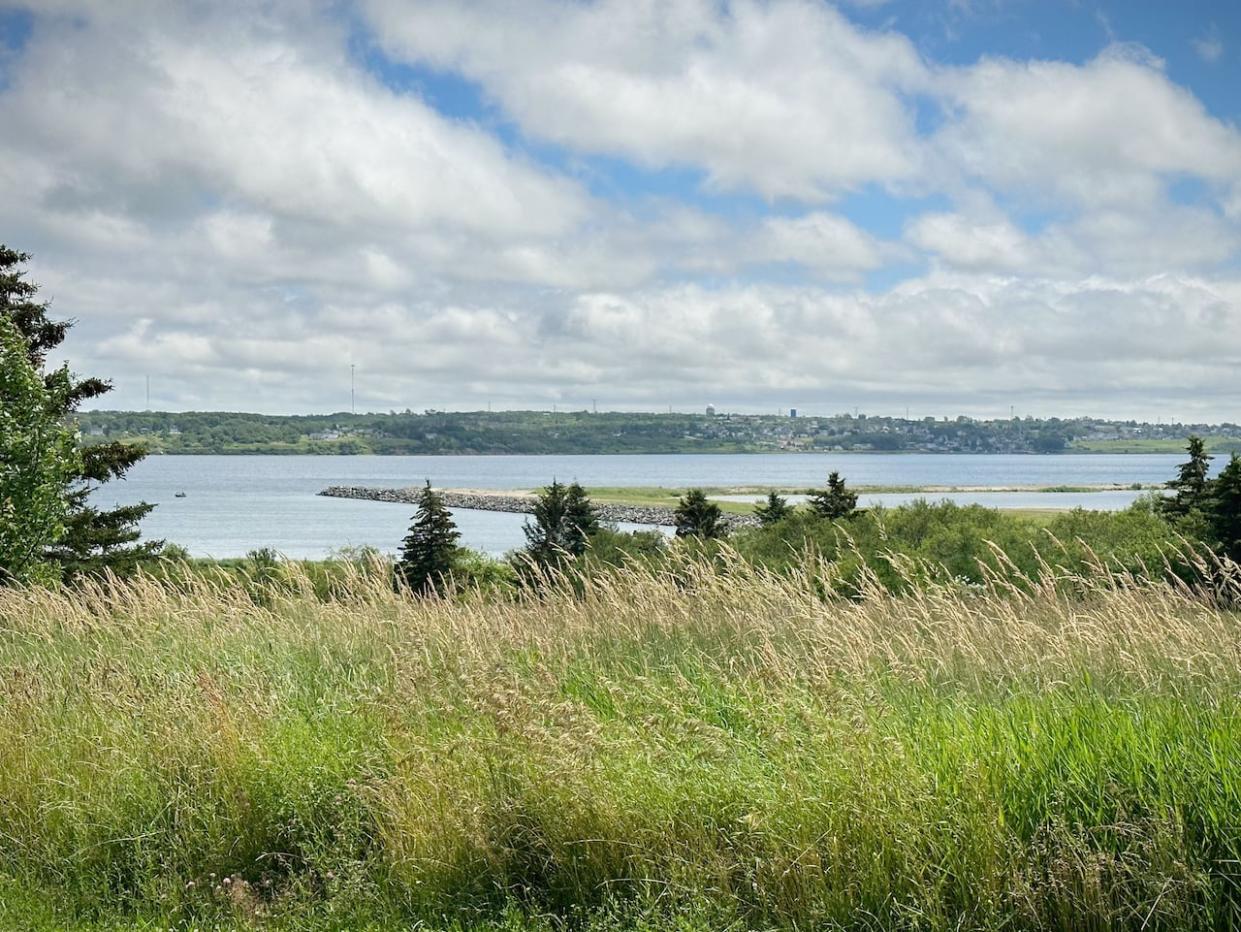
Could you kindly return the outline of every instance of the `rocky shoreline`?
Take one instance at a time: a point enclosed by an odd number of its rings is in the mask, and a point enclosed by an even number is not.
[[[533,512],[535,498],[530,494],[443,490],[437,490],[445,505],[450,508],[528,514]],[[657,526],[675,526],[674,509],[651,506],[595,503],[595,510],[603,523],[627,523]],[[354,486],[331,486],[319,492],[320,496],[406,504],[414,504],[423,488],[416,486],[397,488]],[[758,520],[751,515],[725,514],[722,521],[731,529],[756,525]]]

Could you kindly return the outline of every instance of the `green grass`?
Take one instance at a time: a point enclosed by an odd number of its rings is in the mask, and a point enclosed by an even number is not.
[[[908,596],[823,601],[824,566],[775,578],[735,562],[728,570],[689,561],[598,578],[579,594],[421,602],[392,593],[386,581],[357,570],[328,600],[288,585],[257,602],[224,580],[134,584],[80,593],[0,590],[0,928],[590,928],[707,929],[728,928],[1233,928],[1241,919],[1241,619],[1175,587],[1130,578],[1050,579],[1026,595],[974,586],[933,586]]]
[[[1073,440],[1069,451],[1076,453],[1183,453],[1185,449],[1184,439],[1165,438],[1153,439],[1130,438],[1113,440]],[[1241,438],[1212,436],[1204,438],[1208,452],[1221,454],[1241,451]]]
[[[674,508],[688,488],[672,487],[591,487],[588,492],[594,502],[610,504]],[[782,495],[807,494],[815,489],[767,486],[703,487],[709,497],[724,495],[753,495],[753,501],[716,501],[723,511],[734,514],[752,514],[756,503],[772,491]],[[857,486],[854,491],[865,494],[895,493],[904,494],[924,494],[929,501],[934,501],[952,488],[909,486]],[[1049,508],[1003,509],[1006,514],[1021,514],[1031,516],[1062,513],[1064,509]],[[1029,490],[1040,492],[1098,492],[1098,487],[1082,486],[1057,486]]]

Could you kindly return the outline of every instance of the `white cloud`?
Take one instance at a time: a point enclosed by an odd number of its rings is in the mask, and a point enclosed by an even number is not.
[[[1213,26],[1210,31],[1204,35],[1196,38],[1191,43],[1198,56],[1204,61],[1210,64],[1214,64],[1220,60],[1224,51],[1224,46],[1216,30]]]
[[[919,171],[913,112],[899,91],[925,83],[924,68],[911,43],[901,35],[864,32],[823,3],[692,0],[613,0],[575,5],[546,0],[476,2],[369,0],[365,4],[384,44],[396,54],[440,68],[459,69],[478,82],[531,134],[584,151],[623,155],[649,167],[684,165],[702,167],[712,188],[753,188],[766,196],[819,200],[867,182],[910,178]]]
[[[1170,81],[1158,61],[1142,51],[1116,45],[1083,67],[1059,62],[987,59],[975,66],[942,73],[941,86],[953,108],[936,141],[945,164],[991,186],[1038,199],[1051,196],[1075,207],[1123,207],[1158,202],[1170,178],[1187,174],[1217,185],[1228,185],[1241,175],[1241,132],[1211,116],[1192,94]]]
[[[918,216],[908,227],[907,236],[913,243],[925,251],[937,254],[951,266],[962,270],[1005,272],[1017,272],[1029,267],[1035,259],[1035,247],[1028,236],[1004,216],[992,210],[988,216],[970,216],[959,213],[931,213]]]
[[[828,6],[807,0],[470,3],[372,1],[367,7],[392,53],[472,77],[518,123],[520,135],[562,143],[569,168],[537,162],[480,122],[448,118],[415,93],[394,92],[350,58],[344,26],[311,0],[185,5],[47,0],[28,46],[6,63],[13,84],[0,92],[0,186],[5,238],[37,255],[31,270],[60,315],[81,318],[66,348],[76,369],[118,379],[108,405],[141,406],[143,375],[152,374],[157,405],[285,410],[339,409],[348,397],[348,363],[358,363],[363,406],[413,408],[549,402],[695,406],[706,397],[738,407],[794,402],[836,408],[910,400],[978,414],[1015,392],[1052,412],[1144,413],[1168,398],[1196,398],[1200,409],[1235,418],[1231,390],[1241,344],[1241,133],[1215,117],[1150,58],[1117,48],[1084,65],[990,59],[962,69],[923,63],[906,37],[862,31]],[[589,193],[602,161],[574,157],[607,152],[641,165],[698,167],[712,186],[786,200],[777,211],[740,198],[718,213],[709,199]],[[942,194],[934,209],[907,219],[899,242],[821,203],[867,183],[892,200],[884,228],[902,223],[901,193]],[[915,96],[943,101],[943,120],[931,137],[914,131]],[[881,292],[861,283],[894,278],[897,266],[930,269]],[[1172,182],[1189,178],[1196,197],[1175,197]]]
[[[828,279],[852,280],[858,277],[858,273],[873,270],[883,263],[887,249],[873,237],[846,219],[823,212],[815,212],[798,217],[773,217],[764,221],[757,246],[758,253],[776,261],[796,262]]]
[[[1241,253],[1241,230],[1211,209],[1173,204],[1162,199],[1153,204],[1136,205],[1130,209],[1104,207],[1048,224],[1036,233],[1028,233],[983,198],[967,198],[967,207],[961,211],[924,214],[913,219],[905,230],[908,241],[936,257],[947,267],[960,271],[1028,275],[1072,281],[1103,272],[1113,276],[1146,277],[1172,271],[1209,271],[1227,263]]]
[[[14,88],[0,98],[0,120],[6,128],[6,150],[39,167],[8,179],[6,195],[40,217],[63,216],[86,228],[100,215],[132,216],[172,225],[220,212],[206,222],[210,240],[226,257],[248,246],[270,248],[275,230],[286,247],[344,248],[394,243],[412,261],[432,239],[466,238],[482,252],[501,251],[516,237],[554,252],[556,239],[574,234],[589,214],[589,199],[575,183],[513,156],[481,129],[446,119],[417,98],[394,94],[346,63],[337,47],[229,9],[207,21],[166,11],[163,18],[105,16],[84,26],[68,19],[43,22],[18,64]],[[244,241],[230,245],[220,238],[239,234]],[[521,262],[513,262],[508,271],[521,276]],[[266,230],[266,240],[252,239],[258,229]]]

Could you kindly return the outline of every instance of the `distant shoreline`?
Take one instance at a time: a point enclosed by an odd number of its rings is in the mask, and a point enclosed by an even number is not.
[[[163,412],[85,411],[74,419],[85,443],[131,442],[163,455],[376,455],[384,456],[627,455],[826,454],[879,455],[1071,455],[1105,453],[1183,453],[1188,435],[1202,436],[1211,454],[1241,451],[1241,424],[1143,424],[1086,418],[916,419],[860,414],[781,416],[766,415],[547,411],[453,412],[428,410],[422,413],[404,412],[281,416],[223,412]]]

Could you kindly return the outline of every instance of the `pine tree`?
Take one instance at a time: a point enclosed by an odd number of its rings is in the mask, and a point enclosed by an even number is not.
[[[845,481],[838,472],[832,471],[828,478],[827,489],[810,495],[810,504],[813,511],[822,518],[833,520],[847,517],[856,511],[857,495],[847,489]]]
[[[1207,500],[1209,466],[1211,457],[1206,454],[1204,441],[1196,436],[1189,436],[1187,444],[1189,459],[1179,467],[1177,477],[1165,484],[1168,489],[1173,490],[1175,494],[1164,501],[1162,509],[1165,516],[1173,519],[1184,518],[1203,508]]]
[[[709,501],[702,489],[690,489],[681,498],[675,511],[676,533],[678,537],[698,537],[706,539],[720,538],[727,532],[722,520],[722,511],[718,504]]]
[[[1209,525],[1211,533],[1222,555],[1241,564],[1241,457],[1234,453],[1217,478],[1211,483],[1209,501]]]
[[[776,523],[792,514],[794,509],[789,506],[786,499],[773,491],[768,494],[766,502],[756,506],[755,513],[762,526],[768,526]]]
[[[101,484],[122,476],[146,454],[140,447],[119,442],[82,447],[79,458],[80,466],[65,492],[68,508],[64,532],[43,558],[60,566],[67,574],[94,573],[106,570],[122,574],[132,571],[138,564],[156,555],[163,546],[163,541],[140,542],[139,522],[155,507],[146,503],[103,510],[90,504],[90,494]],[[47,353],[63,342],[72,322],[49,320],[47,303],[38,301],[38,286],[25,280],[21,267],[30,257],[0,244],[0,312],[14,324],[24,339],[29,360],[38,372],[43,372]],[[70,381],[67,390],[61,393],[61,419],[66,420],[81,403],[111,391],[111,384],[96,377]],[[49,389],[60,376],[59,372],[43,374]]]
[[[62,368],[44,379],[28,358],[26,340],[9,318],[0,315],[0,584],[13,581],[51,581],[59,569],[45,561],[46,548],[63,534],[67,506],[65,487],[80,465],[75,437],[63,420],[63,407],[71,385],[68,371]]]
[[[404,538],[402,552],[396,567],[399,578],[416,594],[428,594],[442,591],[449,578],[459,551],[458,542],[460,535],[449,511],[427,479],[425,487],[419,494],[416,513],[408,535]]]

